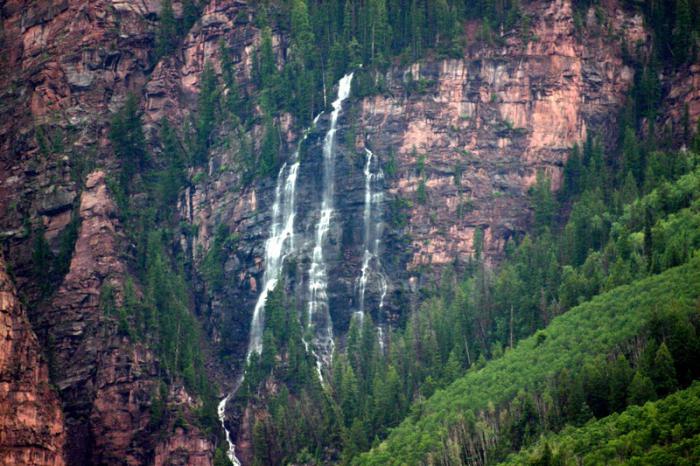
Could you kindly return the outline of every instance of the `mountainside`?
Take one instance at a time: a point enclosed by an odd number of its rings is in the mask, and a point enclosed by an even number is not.
[[[643,329],[655,316],[657,302],[672,302],[687,319],[697,322],[698,276],[700,262],[693,260],[688,265],[668,271],[656,277],[638,282],[631,286],[623,286],[572,309],[552,322],[546,329],[523,341],[501,358],[466,376],[433,396],[392,433],[387,441],[359,460],[358,464],[409,464],[431,462],[430,458],[446,457],[449,464],[456,464],[454,445],[465,446],[480,442],[479,436],[487,437],[485,441],[496,444],[501,430],[506,431],[505,415],[499,412],[504,404],[520,396],[522,390],[541,395],[537,402],[546,405],[537,414],[543,417],[547,416],[547,401],[543,395],[546,381],[567,368],[585,367],[586,361],[596,355],[616,353],[643,353]],[[456,452],[456,456],[470,457],[474,451]],[[696,343],[688,340],[688,344],[692,349]],[[470,442],[461,436],[473,438]]]
[[[0,455],[7,464],[390,464],[488,464],[535,443],[530,433],[504,446],[494,437],[477,447],[472,433],[454,434],[452,417],[491,408],[469,404],[469,393],[487,390],[474,381],[533,348],[570,358],[554,371],[538,356],[538,376],[527,380],[511,367],[499,381],[513,380],[508,394],[481,400],[508,416],[517,390],[531,390],[545,378],[588,357],[624,353],[635,365],[643,344],[632,352],[618,348],[645,331],[649,308],[675,298],[691,309],[697,297],[697,168],[700,138],[694,128],[700,116],[697,2],[553,1],[243,0],[58,1],[10,0],[0,4],[0,224],[3,346],[0,357]],[[619,330],[596,347],[594,338],[553,349],[554,334],[603,302],[611,305],[579,326],[604,336],[628,307],[632,333]],[[559,431],[541,416],[531,429]],[[433,408],[450,399],[449,413]],[[691,383],[684,373],[677,387]],[[655,283],[659,293],[644,294]]]
[[[0,378],[2,382],[0,394],[0,419],[2,423],[2,446],[0,456],[4,464],[13,464],[62,465],[65,445],[65,427],[59,400],[49,385],[48,366],[42,356],[39,344],[7,273],[5,263],[0,260],[0,334],[2,338],[2,349],[0,357]]]
[[[666,462],[673,464],[695,464],[698,460],[696,447],[698,440],[698,386],[695,384],[686,390],[674,394],[663,400],[646,404],[642,407],[634,406],[619,415],[614,415],[578,429],[569,429],[557,438],[547,439],[542,442],[541,450],[528,458],[523,455],[511,458],[506,464],[522,464],[528,461],[536,461],[549,455],[552,461],[559,461],[563,464],[575,464],[581,460],[589,462],[600,463],[613,461]],[[550,444],[555,444],[556,452],[552,451]],[[606,432],[601,437],[600,432]]]

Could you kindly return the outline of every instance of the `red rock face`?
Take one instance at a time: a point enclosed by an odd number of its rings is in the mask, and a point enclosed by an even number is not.
[[[685,142],[684,114],[687,108],[688,123],[691,134],[696,128],[696,123],[700,117],[700,64],[692,64],[682,69],[669,78],[669,87],[667,97],[663,101],[660,113],[661,117],[657,123],[661,132],[669,135],[676,144],[680,141]]]
[[[116,217],[117,209],[108,192],[103,171],[97,171],[89,174],[80,202],[81,225],[69,271],[50,304],[41,314],[40,328],[47,329],[55,357],[56,379],[66,415],[69,448],[66,454],[70,464],[123,464],[138,465],[150,462],[160,431],[170,432],[167,418],[164,426],[151,425],[150,408],[160,386],[160,372],[157,359],[151,350],[118,334],[115,316],[106,315],[100,297],[107,284],[115,290],[116,300],[120,303],[126,268],[118,252],[124,249],[121,228]],[[164,443],[175,442],[186,454],[198,459],[196,464],[206,464],[207,457],[211,461],[213,444],[194,427],[186,432],[176,433],[174,439],[164,434]],[[179,404],[185,413],[196,406],[185,391],[182,400],[172,399],[168,404]],[[195,449],[189,453],[187,445]]]
[[[86,173],[79,173],[82,162],[114,167],[107,136],[110,113],[120,107],[129,92],[138,93],[145,82],[153,53],[154,22],[150,19],[158,12],[160,1],[92,1],[76,0],[46,1],[12,0],[3,4],[3,40],[0,46],[0,86],[3,104],[0,108],[0,234],[11,246],[8,258],[13,264],[18,288],[33,300],[30,257],[31,241],[24,226],[29,219],[34,230],[43,225],[46,229],[46,237],[55,253],[58,248],[58,238],[70,219],[70,212]]]
[[[29,323],[24,309],[17,298],[14,286],[6,272],[4,260],[0,259],[0,465],[64,465],[65,434],[60,402],[57,395],[49,384],[48,367],[42,356],[42,352],[36,337]]]
[[[202,437],[196,437],[185,431],[181,428],[177,427],[174,433],[156,446],[155,455],[154,466],[207,466],[212,464],[212,445],[210,441]]]
[[[3,456],[6,445],[18,447],[0,459],[1,464],[14,464],[8,458],[15,458],[22,464],[61,464],[63,439],[67,437],[66,461],[70,464],[147,464],[153,462],[156,443],[169,441],[173,421],[167,413],[161,425],[151,425],[150,407],[160,386],[161,371],[157,359],[149,348],[118,335],[114,316],[105,315],[99,300],[104,285],[111,284],[119,301],[126,269],[122,256],[127,248],[116,217],[117,209],[106,187],[105,172],[79,173],[82,161],[107,167],[107,171],[116,167],[107,136],[112,112],[120,107],[130,91],[140,95],[152,66],[155,28],[161,0],[84,1],[70,0],[47,2],[13,0],[3,3],[3,39],[0,45],[0,88],[3,104],[0,108],[0,237],[7,248],[20,289],[30,302],[39,302],[32,262],[32,236],[26,226],[44,227],[44,237],[56,254],[62,233],[75,213],[81,224],[68,272],[49,301],[31,308],[32,324],[52,357],[52,365],[65,419],[65,433],[59,410],[53,418],[38,411],[34,426],[39,435],[20,428],[32,412],[20,402],[7,406],[4,396],[23,398],[31,385],[29,375],[17,378],[16,385],[8,385],[3,371],[0,450]],[[197,448],[192,457],[204,458],[198,464],[210,464],[214,445],[195,428],[176,434],[181,446]],[[45,390],[49,381],[46,365],[32,364],[35,369],[34,391]],[[177,404],[186,415],[197,405],[192,399],[184,403],[168,398],[166,411]],[[5,408],[23,415],[18,423],[5,422]],[[62,144],[41,144],[41,136]],[[44,400],[47,414],[52,409],[51,400]],[[53,394],[53,403],[58,406],[58,398]],[[25,319],[26,332],[32,332]],[[33,399],[26,395],[28,407]]]
[[[644,38],[641,16],[628,16],[616,7],[608,19],[612,33],[606,33],[590,15],[584,32],[575,30],[570,3],[565,1],[532,2],[526,9],[534,20],[531,32],[536,39],[526,42],[516,32],[506,35],[502,46],[477,45],[470,47],[464,59],[438,61],[426,60],[388,76],[389,92],[363,100],[359,126],[365,130],[364,139],[357,141],[358,145],[366,144],[382,157],[394,151],[398,169],[389,189],[397,196],[412,202],[408,230],[414,251],[408,268],[431,267],[463,262],[474,253],[474,239],[477,229],[483,232],[485,254],[488,259],[498,258],[507,239],[526,230],[530,216],[527,192],[540,170],[551,177],[554,189],[558,186],[562,164],[573,144],[583,140],[589,130],[607,142],[614,134],[615,118],[633,79],[633,70],[623,63],[620,42],[607,40],[607,34],[619,35],[631,43]],[[411,79],[426,87],[423,91],[409,91]],[[425,187],[425,202],[421,203],[416,193],[422,182]],[[418,166],[421,158],[425,167],[422,174]]]

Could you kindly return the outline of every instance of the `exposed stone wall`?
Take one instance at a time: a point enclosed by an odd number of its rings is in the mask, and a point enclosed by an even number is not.
[[[412,242],[411,269],[463,263],[474,253],[475,231],[481,229],[484,234],[484,251],[488,259],[499,258],[507,238],[525,233],[531,216],[527,193],[540,170],[551,177],[554,189],[559,185],[561,168],[570,148],[590,131],[606,142],[615,136],[615,118],[633,80],[633,70],[623,62],[621,40],[631,43],[645,39],[642,18],[625,14],[617,6],[608,17],[609,30],[597,25],[594,17],[589,16],[585,31],[575,31],[570,2],[566,1],[530,2],[524,11],[533,18],[531,33],[535,40],[526,41],[516,32],[502,37],[503,45],[485,46],[481,44],[469,47],[463,60],[424,61],[409,68],[394,70],[387,76],[388,90],[381,95],[363,100],[358,126],[364,133],[364,142],[358,139],[357,144],[367,144],[383,156],[394,150],[398,168],[389,190],[397,196],[412,201],[408,231]],[[425,185],[426,202],[421,205],[416,194],[422,179]],[[411,81],[422,83],[424,91],[409,93]],[[419,174],[417,155],[424,156],[424,175]]]
[[[48,366],[42,355],[42,350],[29,322],[24,308],[18,298],[13,284],[7,273],[4,261],[0,257],[0,463],[4,465],[47,465],[60,466],[64,465],[65,431],[59,398],[50,384]]]

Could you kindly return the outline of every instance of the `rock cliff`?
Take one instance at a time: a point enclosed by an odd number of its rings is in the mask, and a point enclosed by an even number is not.
[[[17,297],[15,288],[7,273],[4,261],[0,258],[0,462],[4,464],[61,465],[65,464],[63,457],[66,439],[63,416],[59,398],[50,383],[48,366],[42,354],[42,349],[30,324],[25,309]]]
[[[159,361],[150,347],[119,334],[115,317],[106,314],[100,298],[108,287],[119,303],[134,250],[126,239],[106,179],[118,166],[108,139],[110,117],[131,91],[140,97],[149,144],[158,157],[158,124],[164,116],[181,129],[195,110],[201,75],[208,61],[220,75],[223,52],[230,54],[236,80],[245,94],[255,92],[250,74],[261,33],[254,21],[254,7],[242,1],[211,0],[171,56],[156,61],[154,40],[161,1],[9,0],[2,5],[0,104],[0,238],[19,293],[29,304],[25,311],[5,273],[0,274],[4,352],[0,352],[1,396],[26,400],[26,414],[0,413],[0,426],[10,426],[0,437],[0,456],[7,463],[69,464],[100,463],[211,464],[215,442],[195,428],[174,427],[173,419],[154,429],[150,409],[159,392]],[[334,216],[324,249],[329,275],[328,299],[335,332],[342,339],[353,313],[363,306],[381,326],[397,322],[419,297],[419,289],[448,266],[464,267],[479,247],[492,264],[500,260],[506,240],[526,234],[531,216],[528,191],[541,170],[558,186],[562,165],[571,146],[591,133],[611,143],[616,137],[615,119],[635,76],[625,57],[628,47],[647,48],[648,35],[641,16],[629,13],[614,1],[606,1],[602,19],[591,10],[580,29],[575,24],[570,0],[524,2],[524,11],[533,21],[527,34],[506,31],[491,43],[477,40],[477,25],[467,23],[464,32],[468,45],[461,59],[429,56],[412,65],[395,64],[371,78],[379,91],[365,96],[355,87],[338,120]],[[193,262],[195,278],[221,224],[236,242],[225,261],[225,285],[216,290],[197,277],[193,281],[197,299],[192,311],[201,318],[207,340],[224,357],[210,361],[213,377],[228,388],[236,381],[246,352],[252,312],[261,288],[277,176],[246,182],[239,169],[239,149],[245,136],[256,145],[262,130],[256,123],[246,136],[221,126],[207,166],[191,172],[192,181],[181,195],[176,212],[184,226],[179,246]],[[288,258],[285,270],[287,290],[304,310],[308,299],[308,271],[321,197],[323,145],[331,111],[326,110],[301,146],[295,226],[296,253]],[[700,115],[700,67],[695,65],[663,78],[668,97],[657,124],[678,135],[685,105],[692,122]],[[361,301],[358,289],[366,246],[365,209],[368,166],[376,192],[383,193],[369,213],[378,240],[377,253],[387,288],[371,280]],[[283,159],[290,161],[302,136],[288,115],[279,115]],[[171,410],[194,411],[196,403],[180,393],[178,387],[166,395]],[[289,41],[284,31],[273,31],[273,46],[280,65],[285,59]],[[37,246],[45,246],[57,262],[46,271],[36,270]],[[49,388],[49,371],[40,354],[50,355],[56,392]],[[65,438],[72,447],[62,456]],[[366,149],[375,157],[368,165]]]
[[[197,406],[195,399],[166,392],[164,419],[154,420],[152,406],[160,398],[161,370],[152,349],[119,333],[116,318],[105,310],[104,296],[107,289],[119,305],[130,251],[117,218],[118,210],[107,187],[105,170],[90,172],[97,165],[113,170],[117,166],[107,138],[111,113],[120,107],[129,93],[140,94],[153,67],[155,27],[160,7],[160,1],[85,2],[68,0],[51,2],[15,1],[2,4],[3,31],[0,85],[3,103],[0,112],[0,235],[20,293],[29,304],[29,322],[20,310],[3,273],[3,307],[13,319],[6,342],[18,348],[9,354],[13,376],[3,374],[3,399],[26,401],[1,405],[21,414],[15,424],[3,421],[2,464],[178,464],[212,464],[214,441],[195,427],[173,428],[178,411],[188,417]],[[55,392],[49,389],[49,371],[38,355],[48,354]]]

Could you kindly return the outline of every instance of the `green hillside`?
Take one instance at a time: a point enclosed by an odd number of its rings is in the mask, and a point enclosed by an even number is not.
[[[671,302],[685,313],[697,313],[697,300],[700,295],[700,259],[694,258],[687,264],[602,294],[554,319],[547,328],[524,340],[501,358],[490,362],[482,369],[468,374],[416,407],[408,418],[392,431],[387,440],[356,460],[355,464],[379,465],[394,464],[413,464],[450,456],[450,448],[462,444],[460,440],[454,441],[457,430],[482,431],[488,436],[490,428],[480,415],[479,410],[493,410],[494,405],[503,404],[515,398],[519,390],[535,390],[543,388],[547,379],[567,368],[581,367],[595,355],[608,354],[640,333],[659,307]]]
[[[700,464],[700,383],[696,382],[689,388],[656,402],[650,402],[642,406],[632,406],[620,414],[615,414],[579,428],[568,428],[558,434],[545,437],[534,446],[508,458],[504,465],[522,465],[527,464],[554,465],[603,464],[642,464],[688,466]]]

